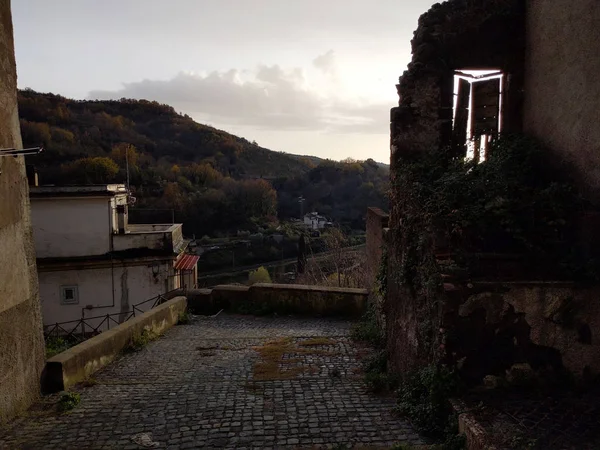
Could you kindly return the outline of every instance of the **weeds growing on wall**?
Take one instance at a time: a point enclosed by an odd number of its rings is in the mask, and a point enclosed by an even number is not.
[[[354,324],[351,329],[351,338],[356,341],[367,343],[377,348],[383,348],[385,345],[385,337],[384,332],[380,328],[377,321],[375,308],[374,304],[370,304],[367,310],[359,322]]]
[[[156,333],[148,329],[144,328],[141,332],[134,335],[131,340],[128,346],[124,349],[126,353],[127,352],[135,352],[140,351],[151,342],[159,337]]]
[[[397,270],[388,273],[400,290],[403,301],[419,320],[417,326],[417,350],[423,361],[432,363],[438,360],[443,343],[439,332],[445,295],[440,271],[435,252],[441,249],[454,255],[457,263],[469,272],[477,271],[479,262],[470,255],[482,253],[519,254],[527,262],[528,276],[576,279],[587,279],[595,276],[594,263],[577,253],[577,221],[586,205],[567,172],[552,165],[552,154],[531,138],[517,135],[501,137],[491,145],[486,161],[479,163],[452,156],[449,151],[435,151],[406,158],[398,162],[393,178],[392,208],[397,219],[391,234],[396,252],[390,255]]]
[[[430,154],[418,162],[400,167],[401,177],[410,188],[402,191],[418,207],[411,209],[421,225],[430,226],[437,239],[444,239],[450,250],[460,254],[472,252],[518,253],[548,270],[567,271],[573,276],[583,275],[580,258],[575,252],[576,221],[586,206],[567,172],[552,165],[552,154],[533,139],[518,135],[502,137],[492,144],[487,160],[479,164],[459,158],[448,159],[441,155]]]
[[[187,308],[186,310],[181,312],[179,315],[177,325],[186,325],[190,323],[191,321],[191,315],[188,311]]]
[[[444,448],[450,449],[463,448],[464,443],[460,437],[456,437],[458,430],[456,419],[453,415],[449,399],[459,394],[461,389],[460,381],[457,373],[445,366],[431,365],[414,372],[403,379],[398,387],[398,402],[397,409],[399,413],[408,418],[417,430],[427,436],[444,440]]]

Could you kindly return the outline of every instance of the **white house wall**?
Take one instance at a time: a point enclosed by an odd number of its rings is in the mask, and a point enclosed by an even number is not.
[[[31,199],[31,211],[36,253],[37,258],[75,257],[79,256],[102,255],[110,252],[110,231],[112,219],[109,206],[110,198],[89,198],[67,199],[61,198],[59,199]]]
[[[130,312],[133,305],[161,294],[173,288],[173,277],[168,277],[172,272],[172,261],[164,261],[158,267],[158,277],[154,278],[152,267],[148,265],[124,266],[114,266],[114,305],[113,307],[113,271],[109,268],[80,269],[45,272],[39,272],[40,295],[42,306],[43,324],[48,325],[60,322],[82,319],[82,310],[86,318],[109,314]],[[61,286],[77,286],[79,303],[74,305],[67,305],[61,304]],[[152,306],[150,302],[140,307],[146,311]],[[93,309],[84,309],[88,305],[92,305]]]

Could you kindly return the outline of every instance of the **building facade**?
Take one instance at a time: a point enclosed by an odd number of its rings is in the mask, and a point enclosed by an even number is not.
[[[26,409],[40,394],[39,382],[45,359],[45,355],[32,234],[28,195],[28,188],[23,157],[0,156],[0,423],[5,422]],[[0,149],[11,148],[22,148],[17,105],[17,80],[10,4],[10,0],[0,0],[0,97]]]
[[[102,319],[90,319],[114,314],[113,320],[122,322],[131,314],[134,305],[172,290],[195,284],[197,257],[183,253],[188,243],[183,239],[182,224],[129,224],[127,217],[129,196],[124,185],[115,184],[98,186],[32,187],[30,192],[32,216],[43,318],[45,326],[84,319],[93,325]],[[146,310],[153,305],[149,303],[138,306],[138,310]],[[63,329],[69,331],[69,323]]]
[[[316,212],[312,212],[304,215],[304,219],[303,221],[304,225],[310,229],[315,230],[323,229],[327,226],[328,222],[326,217],[320,215]]]

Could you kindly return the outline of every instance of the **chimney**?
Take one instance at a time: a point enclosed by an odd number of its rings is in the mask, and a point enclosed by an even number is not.
[[[118,234],[125,234],[126,232],[128,219],[127,221],[127,205],[117,205],[116,209],[117,211]]]
[[[26,174],[28,181],[29,186],[31,187],[35,187],[39,186],[38,174],[36,169],[34,165],[26,165]]]

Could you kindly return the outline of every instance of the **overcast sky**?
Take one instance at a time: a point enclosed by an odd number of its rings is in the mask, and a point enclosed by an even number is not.
[[[389,109],[398,103],[394,85],[410,60],[410,41],[419,16],[435,2],[430,0],[35,0],[13,0],[12,4],[19,86],[79,99],[143,98],[169,104],[196,120],[253,140],[270,149],[337,159],[349,157],[389,162]]]

